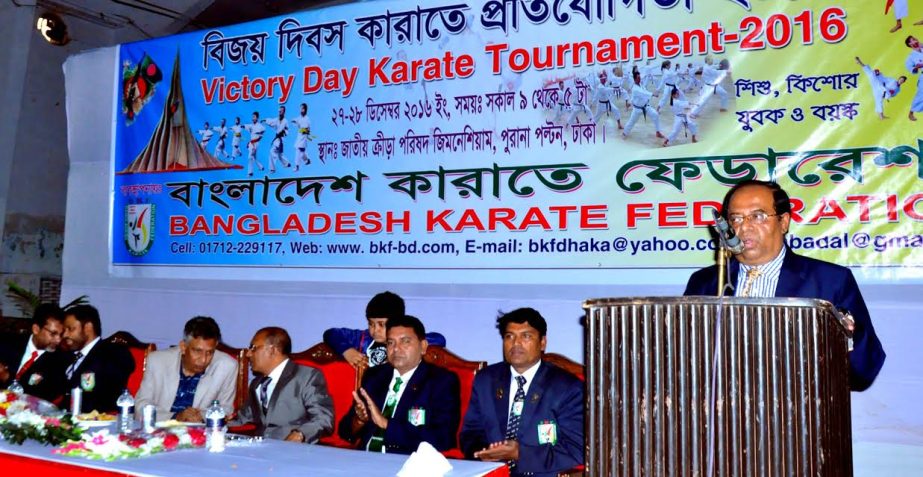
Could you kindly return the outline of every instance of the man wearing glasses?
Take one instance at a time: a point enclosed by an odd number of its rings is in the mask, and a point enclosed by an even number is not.
[[[735,286],[732,294],[738,296],[761,297],[787,297],[819,299],[828,301],[838,308],[847,310],[854,319],[853,348],[849,356],[851,388],[856,391],[866,390],[873,383],[885,359],[885,353],[873,327],[868,311],[853,275],[848,268],[795,254],[785,246],[784,239],[791,221],[789,196],[777,183],[751,180],[739,183],[729,191],[723,202],[722,211],[736,235],[742,242],[743,249],[730,260],[728,284]],[[718,267],[714,265],[696,272],[690,277],[684,295],[717,295]]]
[[[46,303],[38,306],[33,314],[30,335],[15,340],[2,346],[3,354],[0,358],[0,383],[4,389],[15,379],[22,386],[25,393],[50,401],[56,400],[65,393],[66,384],[63,373],[68,365],[69,356],[57,349],[62,339],[64,318],[62,310],[56,305]]]
[[[289,359],[291,352],[291,338],[284,329],[276,327],[265,327],[256,332],[249,348],[249,356],[252,372],[256,377],[251,381],[247,400],[235,419],[228,423],[233,426],[249,423],[255,424],[257,435],[268,438],[298,442],[313,443],[333,430],[333,405],[323,374],[318,370],[311,367],[299,365]]]
[[[232,413],[235,394],[235,380],[237,372],[237,362],[232,356],[216,350],[221,338],[220,328],[212,317],[198,316],[187,321],[184,328],[184,335],[178,347],[151,353],[148,357],[147,366],[136,399],[136,410],[142,410],[146,404],[156,405],[158,416],[167,416],[182,422],[204,422],[205,410],[217,399],[228,415]]]

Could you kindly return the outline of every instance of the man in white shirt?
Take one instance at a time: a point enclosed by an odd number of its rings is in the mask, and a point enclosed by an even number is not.
[[[69,354],[56,350],[62,339],[64,317],[63,312],[57,305],[46,303],[38,306],[33,314],[30,334],[24,337],[18,337],[0,346],[0,387],[6,388],[14,379],[20,384],[26,393],[52,402],[61,396],[65,390],[64,370],[70,364]]]
[[[905,45],[911,50],[905,63],[906,67],[910,73],[917,76],[917,91],[911,103],[910,110],[908,117],[911,121],[916,121],[915,112],[923,112],[923,73],[923,48],[917,38],[911,35],[906,38]]]
[[[256,376],[250,384],[248,398],[231,425],[254,423],[257,434],[267,438],[308,443],[314,443],[321,437],[331,433],[333,428],[333,402],[328,393],[326,381],[321,371],[311,367],[299,365],[289,359],[291,352],[291,338],[284,329],[276,327],[265,327],[256,332],[249,347],[251,369]]]
[[[311,122],[307,115],[308,107],[306,103],[301,103],[300,108],[300,116],[290,121],[298,128],[298,133],[295,144],[296,152],[294,171],[299,171],[300,164],[309,165],[311,161],[306,152],[307,145],[311,132]]]
[[[256,165],[260,171],[266,170],[257,157],[258,147],[266,128],[259,120],[259,113],[255,111],[252,115],[252,120],[251,124],[246,125],[245,128],[248,132],[250,136],[248,144],[248,176],[253,176],[253,166]]]
[[[278,118],[268,118],[263,121],[270,127],[274,129],[275,133],[271,143],[270,156],[270,172],[275,172],[276,168],[275,165],[277,160],[285,167],[290,167],[290,163],[283,156],[284,147],[283,140],[288,131],[288,125],[285,119],[285,114],[286,110],[285,106],[279,106]]]

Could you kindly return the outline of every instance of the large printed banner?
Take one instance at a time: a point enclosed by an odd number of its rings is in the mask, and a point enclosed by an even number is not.
[[[689,269],[713,262],[712,215],[731,185],[750,178],[777,180],[791,195],[793,224],[786,243],[796,252],[847,265],[884,269],[915,278],[923,266],[923,83],[922,26],[923,6],[905,1],[619,0],[434,1],[353,4],[121,46],[113,167],[112,258],[115,265],[168,265],[386,269]]]

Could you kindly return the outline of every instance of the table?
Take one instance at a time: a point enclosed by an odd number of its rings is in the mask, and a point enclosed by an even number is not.
[[[60,456],[51,453],[51,448],[29,440],[19,447],[0,440],[0,467],[5,475],[105,476],[168,476],[185,475],[204,476],[303,475],[333,477],[346,476],[395,476],[408,456],[377,453],[272,440],[266,440],[243,447],[229,447],[222,453],[214,454],[202,449],[188,449],[152,455],[148,457],[108,462]],[[473,461],[449,460],[454,469],[446,476],[453,477],[508,477],[507,468],[502,464]]]

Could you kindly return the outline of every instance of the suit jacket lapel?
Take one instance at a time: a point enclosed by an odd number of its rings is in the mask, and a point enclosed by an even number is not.
[[[549,367],[542,361],[532,381],[529,385],[529,390],[525,397],[524,405],[520,423],[520,430],[528,430],[528,426],[531,426],[531,420],[535,410],[541,400]]]
[[[290,360],[285,366],[277,382],[269,399],[269,404],[267,407],[267,416],[275,406],[279,396],[286,385],[291,381],[295,374],[297,364]]]
[[[492,383],[494,394],[493,398],[496,414],[501,425],[500,433],[502,437],[506,432],[509,414],[509,393],[511,373],[508,365],[505,365],[495,378]]]
[[[421,384],[425,379],[425,375],[428,371],[427,364],[421,361],[408,382],[404,385],[405,388],[397,405],[392,416],[393,417],[406,416],[411,402],[414,402],[417,395],[420,392]]]
[[[783,260],[775,293],[775,297],[798,297],[797,291],[803,284],[804,278],[802,275],[801,258],[790,250],[786,250],[786,254]]]

